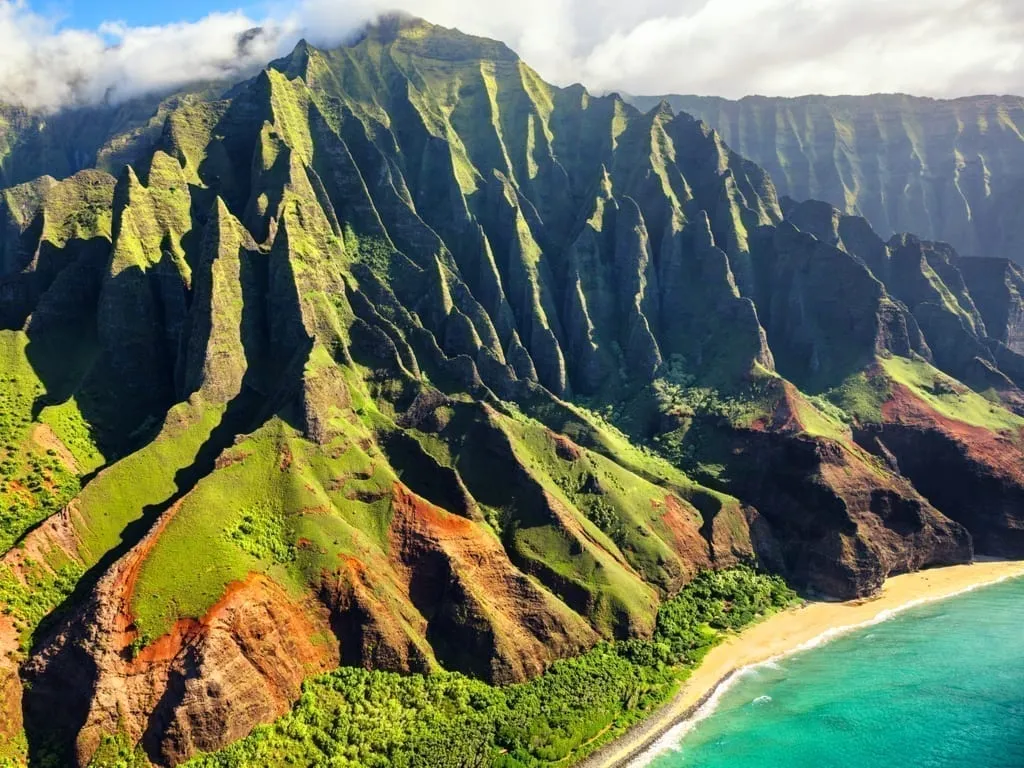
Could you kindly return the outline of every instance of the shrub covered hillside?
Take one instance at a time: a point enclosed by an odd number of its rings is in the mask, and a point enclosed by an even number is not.
[[[776,602],[775,581],[699,574],[749,564],[806,591],[844,598],[871,594],[890,574],[990,554],[1024,554],[1024,406],[1019,269],[997,257],[973,260],[909,235],[883,242],[865,222],[813,201],[781,209],[771,179],[703,124],[664,105],[644,114],[618,99],[550,86],[504,45],[409,19],[386,19],[343,48],[322,51],[304,43],[249,81],[121,107],[116,116],[7,121],[0,200],[0,540],[0,754],[15,762],[61,766],[134,759],[170,766],[229,747],[211,760],[276,759],[285,749],[409,756],[438,744],[394,741],[388,723],[462,711],[481,759],[549,762],[617,729],[671,690],[679,663],[708,639],[699,626],[740,625]],[[553,702],[586,689],[594,697],[579,721],[516,721],[530,697]],[[351,693],[366,687],[381,706],[358,711]],[[373,738],[345,734],[357,717],[374,721]]]
[[[457,673],[406,676],[347,667],[309,681],[292,711],[272,725],[257,728],[250,736],[217,754],[199,756],[187,764],[199,768],[290,765],[389,766],[503,766],[507,768],[564,764],[582,758],[663,702],[724,631],[740,629],[758,617],[789,604],[796,596],[779,577],[758,576],[745,567],[719,572],[705,571],[661,606],[652,638],[604,643],[578,657],[559,661],[537,679],[505,687],[493,687]]]

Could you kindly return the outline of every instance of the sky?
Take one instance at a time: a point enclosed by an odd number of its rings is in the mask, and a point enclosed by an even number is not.
[[[1024,94],[1024,2],[1018,0],[289,0],[0,0],[0,100],[51,111],[71,105],[121,101],[143,93],[167,91],[198,79],[241,78],[292,47],[302,36],[319,45],[336,45],[383,11],[403,10],[436,23],[504,40],[548,80],[562,86],[580,81],[596,92],[618,90],[637,94],[692,93],[737,98],[748,94],[781,95],[900,92],[941,98],[994,92]]]

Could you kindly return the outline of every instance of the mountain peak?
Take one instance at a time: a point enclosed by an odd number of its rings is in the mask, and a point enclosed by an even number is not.
[[[473,59],[500,61],[517,61],[520,57],[503,42],[465,33],[458,29],[444,27],[405,13],[390,13],[381,16],[366,26],[351,44],[356,45],[368,40],[383,45],[394,45],[407,52],[437,60],[458,61]]]

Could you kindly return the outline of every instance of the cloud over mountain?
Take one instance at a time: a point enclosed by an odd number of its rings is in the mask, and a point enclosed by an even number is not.
[[[438,23],[505,40],[546,77],[561,84],[580,81],[597,90],[618,89],[636,93],[685,92],[737,97],[750,93],[777,95],[903,91],[922,95],[951,96],[982,92],[1024,92],[1024,11],[1015,0],[841,0],[597,0],[520,0],[510,3],[457,0],[306,0],[298,4],[270,5],[265,18],[253,18],[240,11],[211,14],[195,22],[133,28],[113,20],[92,31],[62,28],[55,19],[34,12],[21,0],[0,0],[0,99],[39,108],[122,100],[144,92],[164,90],[195,80],[238,77],[288,49],[301,35],[321,44],[336,43],[368,20],[395,7]]]

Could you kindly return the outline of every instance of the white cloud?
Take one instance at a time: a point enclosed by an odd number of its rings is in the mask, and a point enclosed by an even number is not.
[[[1024,11],[1019,0],[647,0],[309,0],[270,8],[265,18],[253,19],[240,12],[212,14],[196,22],[152,27],[129,27],[113,21],[95,30],[60,29],[52,19],[31,12],[22,0],[0,0],[0,99],[40,108],[123,99],[146,92],[169,89],[193,80],[240,77],[288,50],[301,35],[323,45],[337,42],[373,16],[396,7],[435,22],[504,40],[547,78],[561,85],[579,81],[596,90],[620,89],[636,93],[685,92],[737,97],[750,93],[768,94],[906,92],[941,97],[983,92],[1024,93]]]
[[[278,49],[289,26],[279,23],[255,32],[256,23],[240,12],[211,14],[196,22],[150,27],[131,27],[109,21],[96,30],[57,29],[53,20],[31,12],[21,1],[0,0],[0,101],[15,102],[31,108],[45,108],[123,100],[146,92],[167,90],[190,81],[237,76],[267,61]]]

